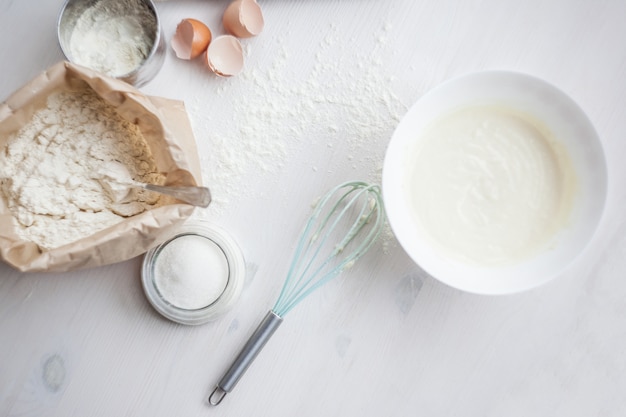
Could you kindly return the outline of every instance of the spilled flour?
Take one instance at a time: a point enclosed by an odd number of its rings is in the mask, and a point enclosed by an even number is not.
[[[210,152],[201,156],[204,183],[210,186],[214,198],[211,208],[212,213],[220,211],[243,195],[255,196],[256,189],[246,181],[246,176],[252,174],[269,178],[282,170],[296,151],[320,146],[341,149],[342,164],[351,169],[369,173],[367,180],[379,182],[385,146],[407,107],[394,93],[392,87],[393,79],[387,71],[383,57],[388,50],[387,40],[392,27],[386,23],[373,37],[374,49],[357,52],[340,32],[338,26],[332,25],[311,55],[315,59],[309,72],[298,73],[293,70],[294,58],[288,48],[285,38],[273,39],[273,60],[270,66],[251,65],[236,79],[224,80],[216,92],[222,102],[233,105],[232,119],[221,123],[213,118],[200,103],[203,97],[191,97],[188,107],[193,121],[202,124],[209,136]],[[312,164],[303,168],[316,172],[321,168]]]

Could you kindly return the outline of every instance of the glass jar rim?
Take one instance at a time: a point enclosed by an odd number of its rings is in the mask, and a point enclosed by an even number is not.
[[[177,323],[193,325],[203,324],[228,311],[239,297],[242,289],[245,276],[245,263],[242,252],[232,237],[221,228],[206,221],[189,221],[184,224],[162,243],[153,248],[146,253],[143,259],[141,274],[142,274],[142,285],[146,296],[151,305],[163,316]],[[154,278],[154,268],[161,252],[167,245],[179,238],[191,235],[200,236],[208,239],[221,249],[226,259],[228,266],[228,276],[226,286],[216,300],[204,307],[196,309],[187,309],[179,307],[166,300],[157,288]]]

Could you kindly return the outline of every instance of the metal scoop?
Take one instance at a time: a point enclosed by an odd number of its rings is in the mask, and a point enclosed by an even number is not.
[[[197,186],[168,186],[145,183],[140,182],[132,179],[128,169],[122,164],[116,161],[109,161],[105,165],[98,173],[98,180],[103,187],[113,196],[115,200],[122,201],[128,197],[129,190],[132,188],[140,188],[151,191],[170,196],[192,205],[200,207],[207,207],[211,201],[211,196],[210,191],[207,187]]]
[[[210,191],[207,187],[197,186],[165,186],[136,182],[138,181],[134,181],[128,185],[167,195],[195,206],[206,208],[211,202],[211,196]]]

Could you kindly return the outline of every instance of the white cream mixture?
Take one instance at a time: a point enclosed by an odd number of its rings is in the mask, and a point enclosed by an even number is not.
[[[529,116],[507,108],[492,106],[478,106],[459,109],[433,122],[406,155],[410,166],[406,180],[407,192],[417,224],[444,252],[459,260],[481,265],[500,265],[521,260],[548,246],[558,230],[565,226],[572,209],[576,178],[567,152],[541,123]]]

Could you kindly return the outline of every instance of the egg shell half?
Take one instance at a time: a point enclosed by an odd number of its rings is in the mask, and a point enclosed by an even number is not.
[[[171,45],[175,53],[178,58],[188,60],[196,58],[204,52],[210,44],[213,35],[207,25],[200,21],[190,18],[182,20],[177,26],[176,31],[171,41]]]
[[[264,26],[264,18],[260,7],[255,0],[234,0],[226,9],[223,16],[223,24],[225,29],[231,34],[240,38],[248,38],[260,34]]]
[[[227,77],[240,73],[243,68],[244,62],[243,50],[241,44],[238,39],[231,35],[222,35],[214,39],[209,46],[206,52],[206,58],[207,64],[211,70],[220,76]]]

